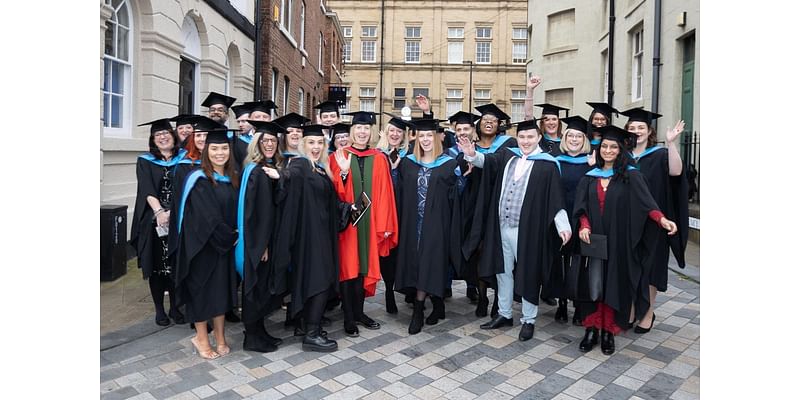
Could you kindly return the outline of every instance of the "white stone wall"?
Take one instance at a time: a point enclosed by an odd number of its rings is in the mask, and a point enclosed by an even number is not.
[[[198,106],[210,91],[225,93],[225,81],[230,69],[229,95],[241,100],[251,100],[253,95],[254,42],[203,1],[181,0],[177,1],[129,0],[133,29],[131,85],[131,124],[121,134],[111,135],[105,131],[100,120],[100,204],[128,205],[128,228],[131,221],[136,191],[135,163],[138,155],[147,150],[148,127],[136,127],[141,123],[160,118],[175,116],[178,112],[178,79],[180,60],[185,44],[181,29],[185,18],[190,16],[197,27],[200,41],[199,84],[195,112],[204,113],[205,109]],[[111,10],[100,0],[100,87],[103,81],[102,66],[105,23],[111,16]],[[252,23],[254,19],[254,0],[235,1],[237,7],[243,8],[243,15]]]

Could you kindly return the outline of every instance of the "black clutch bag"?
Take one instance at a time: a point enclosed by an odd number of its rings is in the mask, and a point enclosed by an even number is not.
[[[590,243],[588,244],[582,241],[580,242],[581,250],[581,255],[587,257],[598,258],[596,259],[606,260],[608,259],[607,254],[607,250],[608,246],[607,241],[607,236],[598,234],[590,234]]]

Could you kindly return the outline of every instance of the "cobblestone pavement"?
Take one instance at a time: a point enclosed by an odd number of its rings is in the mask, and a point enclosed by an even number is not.
[[[243,324],[226,324],[226,336],[233,351],[229,355],[208,362],[192,354],[191,331],[187,325],[173,325],[136,338],[135,326],[115,335],[116,341],[100,351],[100,391],[102,399],[348,399],[436,399],[501,399],[512,398],[535,399],[698,399],[700,383],[700,285],[670,272],[669,290],[657,297],[655,326],[649,333],[642,335],[630,331],[616,338],[617,352],[611,356],[603,355],[598,346],[589,353],[580,353],[578,344],[583,335],[583,328],[554,322],[555,308],[541,303],[533,340],[518,342],[520,304],[514,303],[514,326],[492,331],[478,328],[487,319],[474,317],[474,306],[467,301],[464,282],[454,282],[454,297],[446,300],[447,319],[433,326],[425,326],[420,334],[408,336],[407,329],[412,309],[396,294],[400,312],[396,315],[387,314],[384,310],[382,281],[377,296],[367,299],[364,311],[383,326],[374,332],[361,327],[361,337],[349,338],[344,335],[341,308],[327,314],[334,322],[327,329],[330,337],[338,341],[339,350],[329,354],[302,352],[299,338],[283,327],[284,312],[278,311],[270,317],[267,328],[272,335],[283,337],[284,341],[277,352],[262,354],[242,350]],[[156,326],[149,317],[143,324]]]

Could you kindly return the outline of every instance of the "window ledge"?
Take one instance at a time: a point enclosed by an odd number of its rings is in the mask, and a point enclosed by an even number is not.
[[[284,26],[280,25],[279,30],[295,48],[299,48],[297,43],[292,36],[290,32],[286,30]]]
[[[554,55],[559,53],[563,53],[573,51],[577,51],[578,49],[578,45],[567,45],[546,50],[542,55],[546,57],[547,56]]]

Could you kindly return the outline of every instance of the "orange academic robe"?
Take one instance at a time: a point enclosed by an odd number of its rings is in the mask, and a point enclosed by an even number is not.
[[[362,156],[369,156],[373,157],[372,186],[372,192],[367,194],[371,200],[371,233],[368,250],[368,269],[363,285],[367,297],[374,296],[377,283],[381,278],[379,263],[379,256],[387,256],[392,248],[396,247],[398,243],[398,225],[393,186],[391,179],[390,168],[387,158],[377,149],[358,150],[348,146],[344,151]],[[353,279],[358,277],[360,269],[358,250],[358,233],[355,227],[348,225],[346,229],[339,234],[339,255],[340,267],[339,280],[343,281]],[[353,203],[355,198],[351,172],[346,181],[342,182],[340,175],[341,170],[335,158],[335,153],[330,153],[329,158],[329,165],[334,177],[334,186],[341,201]],[[385,238],[385,232],[390,232],[389,236]]]

